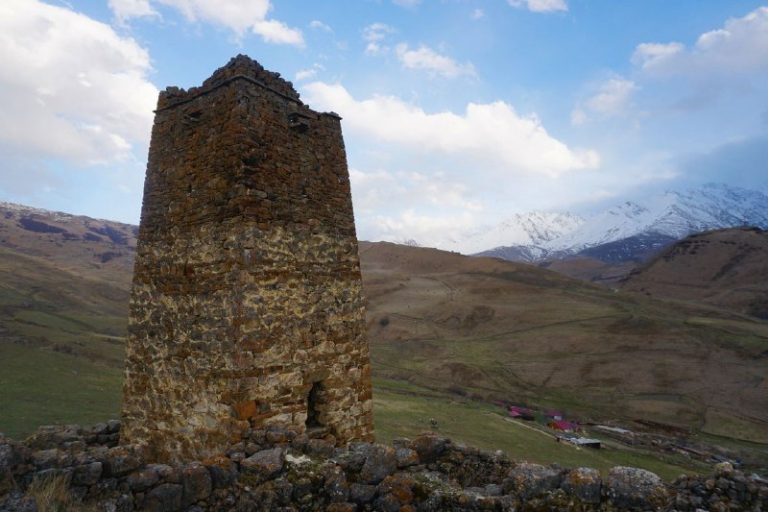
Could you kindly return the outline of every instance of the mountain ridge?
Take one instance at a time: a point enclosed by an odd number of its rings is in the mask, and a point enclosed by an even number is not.
[[[682,191],[668,191],[641,201],[626,201],[601,212],[585,217],[571,213],[537,212],[518,214],[494,226],[461,236],[455,236],[437,245],[439,249],[452,250],[472,255],[500,257],[504,259],[534,263],[565,258],[602,245],[638,237],[667,238],[672,241],[681,239],[690,234],[715,229],[745,226],[768,228],[768,195],[762,191],[709,182],[703,186]],[[640,254],[632,253],[626,255],[626,260],[643,260]],[[648,247],[638,246],[639,253],[647,253]],[[487,247],[479,249],[485,243]]]

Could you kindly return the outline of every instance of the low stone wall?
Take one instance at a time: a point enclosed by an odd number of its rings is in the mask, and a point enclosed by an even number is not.
[[[663,483],[657,475],[637,468],[615,467],[604,477],[594,468],[565,469],[511,461],[499,452],[492,454],[456,444],[435,434],[425,434],[413,440],[396,440],[392,446],[372,443],[354,443],[339,449],[329,437],[313,439],[279,427],[243,432],[243,439],[219,457],[179,465],[145,464],[138,448],[119,445],[119,422],[115,421],[85,429],[77,426],[44,427],[21,444],[0,435],[0,511],[44,511],[36,502],[36,490],[45,487],[41,483],[58,481],[65,489],[71,506],[54,510],[77,510],[127,512],[139,510],[173,512],[281,510],[345,511],[542,510],[723,510],[768,510],[768,482],[755,475],[747,476],[725,464],[718,465],[712,477],[682,477],[670,484]]]

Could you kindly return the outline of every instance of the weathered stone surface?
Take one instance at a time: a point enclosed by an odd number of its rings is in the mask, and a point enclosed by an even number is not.
[[[607,496],[616,507],[625,510],[641,510],[647,508],[648,504],[660,505],[666,501],[667,491],[661,479],[655,474],[649,471],[637,468],[619,466],[612,468],[609,472],[606,484],[607,488]]]
[[[372,439],[372,418],[369,353],[366,338],[359,260],[346,159],[339,116],[315,113],[302,103],[291,85],[247,57],[238,56],[199,87],[186,91],[171,87],[160,94],[150,148],[130,310],[121,442],[146,445],[147,459],[159,462],[198,460],[225,452],[231,440],[249,426],[287,425],[296,430],[323,428],[338,443]],[[268,431],[268,436],[279,437],[280,432]]]
[[[601,502],[601,476],[598,470],[591,468],[574,468],[566,473],[563,479],[562,488],[570,495],[585,503],[596,504]]]
[[[133,450],[123,446],[120,446],[109,449],[106,455],[106,460],[105,469],[107,473],[112,476],[120,476],[128,474],[141,466],[142,462],[138,454]]]
[[[271,478],[282,471],[285,463],[285,449],[278,447],[260,451],[240,462],[240,466],[243,472],[257,477],[263,481]]]
[[[508,478],[504,480],[503,485],[504,491],[508,493],[511,492],[524,499],[529,499],[536,496],[542,495],[559,487],[561,482],[561,471],[552,468],[530,463],[521,463],[514,467],[510,473]]]
[[[222,489],[232,485],[236,481],[238,473],[236,464],[230,459],[224,456],[220,456],[204,462],[208,469],[211,476],[212,484],[213,488],[218,489]]]
[[[364,505],[371,502],[375,495],[377,490],[376,486],[367,484],[354,483],[350,485],[350,500],[360,505]]]
[[[160,481],[160,475],[158,469],[154,467],[146,467],[132,473],[127,478],[127,483],[131,490],[136,491],[142,491],[151,487]]]
[[[419,464],[420,460],[416,451],[409,448],[396,448],[395,452],[397,463],[397,468],[404,468]]]
[[[365,452],[365,461],[359,473],[359,481],[368,484],[376,484],[382,481],[386,477],[396,471],[397,467],[397,461],[395,455],[395,451],[392,447],[379,444],[372,444]]]
[[[198,501],[207,499],[212,491],[212,481],[211,476],[207,468],[203,465],[199,463],[193,463],[184,466],[181,471],[183,491],[183,497],[182,501],[184,508]]]
[[[10,489],[0,490],[0,510],[12,512],[35,510],[29,491],[31,483],[59,477],[68,488],[70,510],[101,510],[119,512],[150,510],[197,512],[242,511],[394,510],[399,512],[420,511],[443,511],[518,510],[530,512],[545,510],[609,511],[674,510],[678,512],[768,510],[768,481],[757,475],[744,473],[739,465],[723,464],[713,467],[714,474],[707,476],[683,476],[667,485],[651,473],[633,468],[614,468],[603,482],[597,470],[586,468],[566,469],[528,464],[515,464],[498,453],[491,453],[445,441],[438,458],[430,463],[396,468],[397,450],[409,449],[410,443],[398,442],[397,448],[361,442],[335,449],[330,458],[284,444],[257,451],[239,472],[234,458],[240,451],[207,459],[201,463],[144,465],[119,476],[107,474],[106,469],[97,477],[99,463],[106,467],[107,454],[122,459],[134,449],[117,450],[102,446],[76,447],[71,440],[64,440],[46,456],[37,455],[43,466],[31,464],[33,451],[23,443],[14,444],[14,455],[3,449],[6,468],[10,459],[15,483]],[[261,430],[244,429],[240,435],[249,442],[270,446]],[[278,444],[295,437],[289,434],[272,438]],[[389,471],[375,486],[363,480],[376,480]],[[10,442],[0,437],[0,447]]]
[[[58,460],[63,456],[63,452],[55,447],[50,449],[39,450],[32,453],[32,462],[38,469],[46,469],[55,466]]]
[[[98,482],[102,474],[103,468],[101,462],[96,461],[91,463],[81,465],[74,468],[72,476],[72,484],[77,485],[89,486]]]
[[[427,463],[434,462],[445,450],[448,444],[448,440],[435,434],[430,433],[421,435],[413,440],[411,443],[411,448],[417,452],[422,463]]]
[[[174,512],[182,509],[182,503],[183,489],[181,485],[177,484],[172,484],[166,483],[156,487],[147,493],[143,509],[148,512]]]

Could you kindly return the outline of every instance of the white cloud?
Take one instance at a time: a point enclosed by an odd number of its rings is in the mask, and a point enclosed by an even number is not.
[[[323,31],[330,33],[334,32],[332,28],[330,26],[323,22],[319,20],[312,20],[309,24],[310,28]]]
[[[470,16],[472,20],[478,20],[483,18],[485,14],[483,10],[484,9],[477,8],[472,11],[472,12]]]
[[[383,42],[389,34],[395,33],[395,29],[392,27],[383,23],[378,22],[366,26],[363,30],[363,40],[367,43],[365,51],[367,54],[374,55],[387,52],[389,49]]]
[[[302,34],[300,30],[291,28],[282,22],[275,20],[262,20],[254,22],[251,28],[254,33],[261,36],[266,42],[280,44],[286,44],[299,46],[303,46],[304,42]]]
[[[68,9],[32,0],[4,0],[0,5],[0,88],[3,100],[0,104],[0,144],[6,157],[35,159],[62,158],[78,163],[112,162],[130,157],[131,150],[148,142],[158,91],[147,78],[151,63],[148,53],[132,39],[118,35],[111,27]]]
[[[157,16],[158,14],[152,7],[149,0],[109,0],[108,4],[110,8],[121,23],[128,19],[133,18]]]
[[[420,213],[411,209],[392,215],[380,215],[372,219],[370,230],[372,240],[386,240],[400,242],[416,241],[420,245],[426,247],[437,247],[443,245],[446,240],[450,240],[450,235],[469,231],[477,227],[478,219],[472,212],[458,211],[431,214],[427,213]]]
[[[295,81],[304,81],[314,77],[317,73],[317,69],[309,68],[307,69],[299,70],[295,76]]]
[[[474,165],[495,168],[506,173],[527,172],[556,176],[573,170],[598,167],[599,157],[595,151],[576,151],[549,135],[535,115],[521,116],[508,104],[501,101],[485,104],[470,103],[462,115],[451,112],[429,113],[394,96],[377,96],[364,100],[356,100],[342,85],[315,82],[304,87],[305,95],[314,108],[337,111],[344,117],[345,129],[355,134],[372,139],[378,143],[390,143],[411,151],[447,156],[471,161]]]
[[[400,61],[405,68],[426,70],[430,72],[438,74],[447,78],[454,78],[462,75],[475,76],[475,71],[471,63],[460,64],[449,57],[440,54],[428,47],[423,45],[416,49],[410,49],[406,43],[397,44],[396,53]]]
[[[741,18],[728,19],[722,28],[701,34],[693,46],[689,48],[679,42],[667,43],[644,43],[637,46],[631,61],[647,72],[663,75],[686,75],[699,78],[724,77],[731,78],[734,73],[740,74],[761,73],[768,71],[768,7],[760,7]]]
[[[648,69],[660,64],[678,54],[684,50],[684,45],[678,42],[666,43],[668,44],[654,43],[643,43],[637,46],[632,58],[633,63],[640,66],[644,69]]]
[[[456,209],[471,211],[478,211],[482,209],[480,203],[468,197],[468,188],[463,184],[449,180],[443,173],[426,174],[421,172],[407,172],[403,171],[393,172],[381,169],[369,172],[365,172],[353,168],[349,171],[356,203],[361,207],[355,209],[365,214],[370,214],[385,208],[400,210],[421,207]]]
[[[314,63],[312,67],[300,70],[295,74],[295,81],[299,82],[308,80],[315,77],[318,72],[325,69],[322,65],[318,63]]]
[[[548,12],[567,11],[568,7],[565,0],[508,0],[508,2],[511,6],[519,8],[526,8],[533,12]]]
[[[110,0],[110,6],[118,20],[124,20],[151,15],[156,12],[153,6],[160,5],[172,8],[180,12],[190,22],[203,21],[228,28],[241,37],[248,31],[261,36],[266,42],[280,44],[303,46],[304,42],[301,31],[290,27],[280,21],[266,18],[272,6],[269,0]]]
[[[591,110],[597,113],[605,115],[616,115],[622,113],[628,105],[632,95],[638,88],[633,81],[619,77],[615,77],[607,80],[601,84],[597,93],[586,101],[586,106]]]
[[[609,117],[626,114],[627,111],[631,104],[631,100],[633,95],[639,88],[634,81],[617,76],[608,79],[599,84],[595,93],[583,102],[578,104],[571,112],[571,124],[575,126],[581,125],[585,123],[589,120],[589,113],[595,114],[605,117]]]

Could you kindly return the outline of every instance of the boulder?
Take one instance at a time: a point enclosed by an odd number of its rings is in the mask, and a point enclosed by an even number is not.
[[[602,484],[600,472],[594,468],[574,468],[567,472],[563,478],[562,489],[567,493],[584,503],[595,504],[599,504],[601,500],[601,488]]]
[[[182,510],[182,503],[183,489],[181,484],[175,484],[165,483],[154,488],[148,492],[145,498],[143,510],[147,512],[175,512]]]
[[[108,449],[106,456],[106,474],[117,477],[126,475],[142,466],[142,462],[138,455],[132,450],[124,446],[119,446]]]
[[[395,454],[397,463],[397,467],[401,469],[416,465],[418,465],[420,462],[418,454],[415,450],[405,447],[395,448]]]
[[[397,468],[397,460],[395,454],[395,450],[389,446],[377,444],[370,444],[365,452],[365,460],[359,474],[358,479],[361,483],[372,484],[377,484],[389,475],[395,472]]]
[[[89,486],[97,483],[101,477],[103,470],[103,466],[101,462],[97,461],[81,465],[74,467],[72,477],[72,484],[80,486]]]
[[[270,449],[262,450],[241,461],[240,466],[243,472],[256,478],[259,482],[263,482],[272,478],[279,474],[283,469],[285,462],[285,449],[280,447]]]
[[[181,474],[183,491],[182,503],[184,507],[188,506],[199,501],[207,499],[210,495],[212,491],[212,481],[211,476],[207,468],[202,464],[195,462],[184,466],[181,470]]]
[[[665,503],[668,497],[667,489],[661,479],[655,474],[649,471],[637,468],[619,466],[612,468],[609,472],[606,485],[607,489],[607,497],[616,508],[631,510],[645,510],[658,507]]]
[[[228,458],[223,456],[220,456],[204,461],[205,466],[206,465],[211,476],[212,485],[214,489],[224,489],[232,485],[237,479],[238,472],[236,464]]]
[[[366,484],[354,483],[350,485],[350,500],[362,506],[370,503],[373,499],[377,490],[376,486]]]
[[[421,462],[425,464],[432,463],[444,453],[449,445],[449,441],[447,438],[441,437],[433,433],[427,433],[419,436],[412,441],[410,447],[417,452]]]
[[[517,465],[510,471],[508,476],[502,483],[505,494],[513,493],[522,499],[527,500],[535,497],[540,496],[559,488],[561,481],[561,471],[556,469],[536,464],[526,463],[522,463]]]

